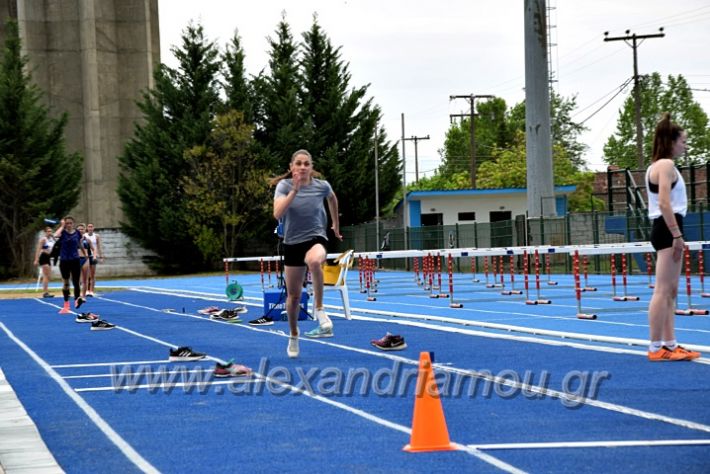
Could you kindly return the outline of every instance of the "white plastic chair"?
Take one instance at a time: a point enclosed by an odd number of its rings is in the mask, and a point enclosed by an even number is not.
[[[340,292],[341,297],[343,304],[344,312],[346,319],[350,320],[351,316],[347,280],[348,269],[352,267],[354,260],[354,250],[347,250],[338,256],[335,261],[339,269],[337,278],[334,283],[328,276],[324,267],[324,282],[331,281],[330,283],[324,283],[324,291],[332,290],[336,290]],[[313,297],[312,302],[312,309],[311,314],[315,314],[315,300]]]

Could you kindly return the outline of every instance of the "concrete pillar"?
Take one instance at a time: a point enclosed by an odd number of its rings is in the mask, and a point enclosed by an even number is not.
[[[71,212],[78,220],[93,223],[99,228],[114,228],[119,226],[122,215],[116,191],[119,173],[117,157],[123,153],[124,145],[133,135],[135,124],[142,116],[135,103],[144,91],[153,85],[153,69],[160,64],[160,54],[157,0],[0,0],[0,21],[16,15],[24,48],[35,83],[45,92],[47,104],[53,114],[68,113],[68,123],[66,131],[67,149],[84,155],[84,167],[81,198],[78,207]]]
[[[525,0],[525,14],[524,18],[525,28],[525,59],[526,127],[527,183],[527,201],[529,217],[556,216],[553,179],[550,115],[548,79],[546,12],[545,0]]]

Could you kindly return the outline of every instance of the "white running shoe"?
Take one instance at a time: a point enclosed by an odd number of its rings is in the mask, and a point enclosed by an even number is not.
[[[332,322],[326,313],[323,309],[317,309],[315,312],[316,319],[318,322],[321,329],[325,332],[332,331],[333,327],[333,323]]]
[[[289,358],[297,358],[299,354],[299,345],[298,336],[289,336],[289,340],[287,350],[287,354]]]

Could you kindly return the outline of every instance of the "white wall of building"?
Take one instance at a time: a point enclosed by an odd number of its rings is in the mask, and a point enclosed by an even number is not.
[[[525,214],[527,207],[527,197],[525,192],[518,193],[496,194],[469,196],[449,196],[445,195],[435,196],[424,196],[416,199],[421,201],[421,214],[443,213],[443,225],[453,225],[457,223],[474,223],[472,222],[459,221],[458,216],[459,212],[476,212],[476,223],[485,223],[490,222],[490,212],[511,211],[511,219],[518,215]]]

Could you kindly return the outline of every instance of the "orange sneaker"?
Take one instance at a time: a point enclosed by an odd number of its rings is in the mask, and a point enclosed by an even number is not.
[[[672,351],[665,346],[662,346],[661,349],[655,352],[648,352],[648,360],[653,362],[666,361],[676,361],[689,360],[686,353],[678,350],[678,348]]]
[[[59,314],[68,314],[71,312],[69,302],[65,302],[63,307],[59,310]]]
[[[701,357],[701,353],[696,351],[692,351],[685,348],[679,345],[674,349],[674,352],[678,351],[679,352],[684,353],[686,357],[686,360],[693,360],[698,358]]]

